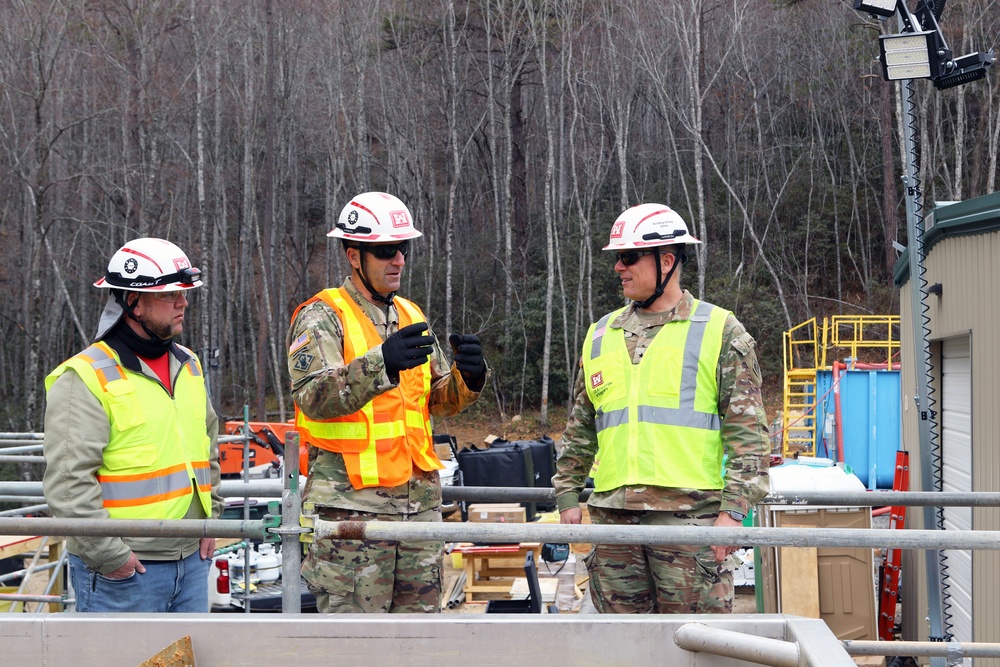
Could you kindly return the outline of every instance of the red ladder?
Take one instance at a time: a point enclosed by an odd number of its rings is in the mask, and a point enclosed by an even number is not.
[[[895,617],[898,595],[901,554],[901,549],[887,549],[880,577],[881,584],[879,604],[878,635],[880,640],[891,641],[895,639]],[[908,451],[897,451],[893,487],[893,491],[909,491],[909,482]],[[902,529],[905,523],[906,505],[893,505],[890,509],[889,529]]]

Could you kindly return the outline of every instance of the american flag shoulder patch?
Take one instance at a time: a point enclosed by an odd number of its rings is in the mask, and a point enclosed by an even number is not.
[[[297,338],[292,342],[289,348],[288,353],[290,355],[294,354],[296,351],[308,343],[309,343],[310,339],[309,332],[305,331]]]

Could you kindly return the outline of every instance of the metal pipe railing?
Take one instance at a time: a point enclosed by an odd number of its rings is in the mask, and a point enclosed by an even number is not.
[[[1000,550],[1000,531],[974,531],[886,530],[823,528],[727,528],[708,526],[625,526],[621,525],[503,524],[443,522],[433,523],[365,521],[330,522],[318,519],[315,515],[303,515],[302,524],[311,530],[311,539],[386,540],[396,541],[429,540],[506,543],[524,541],[567,543],[636,544],[667,544],[818,547],[855,547],[868,548]],[[218,537],[264,539],[266,532],[281,534],[281,529],[267,529],[262,520],[171,520],[79,519],[0,517],[0,534],[74,536],[114,535],[125,537]]]
[[[38,464],[44,464],[46,459],[42,456],[34,456],[22,454],[20,455],[0,455],[0,463],[16,463],[21,464],[25,463]]]
[[[299,526],[299,518],[301,514],[301,496],[299,486],[299,433],[291,432],[286,435],[285,449],[284,490],[282,496],[282,523],[277,532],[281,535],[282,567],[282,613],[301,613],[301,553],[300,536],[305,530]]]
[[[948,657],[948,664],[953,664],[963,657],[972,658],[1000,658],[1000,643],[976,642],[940,642],[843,640],[843,645],[850,656],[877,656]]]
[[[55,563],[55,569],[61,572],[68,558],[68,551],[65,549],[59,549],[59,557]],[[52,591],[60,577],[56,576],[49,576],[47,583],[43,592],[44,596],[52,596]],[[59,599],[52,602],[57,602],[65,607],[67,601],[64,595],[53,596]],[[45,604],[40,602],[35,609],[36,613],[41,612]],[[36,571],[47,569],[50,563],[35,568]],[[30,576],[30,572],[25,576]]]
[[[51,604],[53,603],[64,604],[70,601],[58,595],[44,595],[22,594],[0,594],[0,600],[24,603],[30,602],[47,603]]]
[[[561,543],[636,544],[686,544],[707,546],[725,544],[746,546],[839,547],[922,549],[955,549],[1000,550],[1000,531],[976,531],[886,530],[828,528],[726,528],[710,526],[657,526],[570,524],[508,524],[444,522],[434,523],[366,521],[324,521],[313,515],[304,515],[302,524],[313,528],[311,539],[418,541],[436,540],[456,542],[486,542],[507,543],[523,541]]]
[[[156,520],[59,518],[43,517],[0,517],[0,534],[9,535],[37,536],[41,535],[66,537],[73,536],[164,537],[214,537],[263,539],[265,535],[264,522],[260,520],[185,519],[168,521]]]
[[[9,446],[9,448],[5,442],[0,450],[5,455],[26,454],[30,453],[43,452],[43,444],[30,444],[23,446]]]
[[[29,502],[41,503],[45,501],[44,496],[11,495],[0,495],[0,502],[18,503]]]
[[[713,628],[701,623],[688,623],[676,628],[673,641],[681,648],[693,652],[700,652],[777,667],[800,667],[801,651],[796,643],[718,628]]]
[[[28,573],[27,568],[0,575],[0,584],[19,578]],[[34,572],[44,571],[56,568],[60,564],[58,562],[47,563],[34,568]]]
[[[877,507],[891,505],[945,507],[1000,507],[1000,492],[933,492],[913,491],[907,492],[889,491],[879,492],[857,491],[801,491],[803,492],[770,492],[759,504],[769,506],[807,506],[817,505],[851,507]],[[444,501],[501,502],[553,502],[555,498],[553,488],[509,487],[444,486],[442,490]],[[282,481],[276,479],[244,480],[222,480],[220,492],[223,497],[244,497],[281,498],[283,493]],[[42,497],[42,483],[38,481],[0,481],[0,495],[13,496],[24,495]],[[586,488],[580,499],[585,501],[591,490]]]

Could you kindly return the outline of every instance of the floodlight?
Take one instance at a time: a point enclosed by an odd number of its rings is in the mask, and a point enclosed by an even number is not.
[[[957,58],[945,67],[946,73],[934,79],[934,85],[939,89],[944,89],[967,83],[984,78],[994,61],[994,54],[992,50],[985,54],[977,52]]]
[[[880,36],[880,57],[883,67],[883,77],[889,81],[907,79],[929,78],[937,74],[936,33],[932,31],[922,31]]]
[[[854,0],[853,7],[856,10],[867,12],[867,13],[883,17],[890,17],[894,15],[896,11],[897,0]]]

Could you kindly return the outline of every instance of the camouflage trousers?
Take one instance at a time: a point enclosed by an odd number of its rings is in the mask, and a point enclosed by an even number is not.
[[[404,613],[436,613],[440,611],[442,580],[443,541],[401,542],[364,540],[359,541],[323,539],[311,544],[302,565],[302,574],[317,601],[317,608],[320,613],[364,613],[381,612]],[[328,507],[317,507],[320,519],[332,521],[441,521],[440,511],[436,509],[410,515],[375,514]]]
[[[591,598],[599,613],[729,613],[732,609],[734,590],[731,568],[726,564],[716,562],[710,546],[681,545],[649,546],[645,545],[596,545],[585,559],[590,577]],[[676,526],[712,526],[716,515],[694,516],[681,512],[617,510],[590,506],[589,510],[592,523],[597,524]]]

